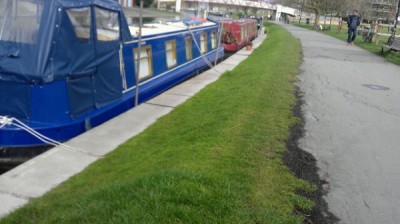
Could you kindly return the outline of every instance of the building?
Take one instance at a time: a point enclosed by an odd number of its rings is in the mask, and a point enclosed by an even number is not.
[[[392,20],[395,15],[396,4],[397,0],[368,0],[368,4],[372,7],[370,18],[372,20],[379,20],[388,21]]]
[[[202,15],[209,13],[230,15],[249,16],[265,16],[271,19],[279,21],[283,21],[289,16],[295,16],[295,9],[276,4],[269,3],[264,1],[250,0],[182,0],[182,10],[187,11],[191,11],[198,15]]]
[[[118,2],[122,5],[120,6],[127,7],[134,7],[135,5],[135,0],[118,0]]]
[[[182,9],[189,10],[204,11],[216,13],[231,14],[239,14],[248,15],[263,14],[267,15],[268,14],[272,15],[275,10],[276,12],[276,5],[268,3],[261,1],[239,0],[182,0]]]
[[[209,13],[230,15],[253,16],[265,16],[271,19],[279,21],[285,21],[289,17],[295,17],[295,9],[266,1],[252,0],[156,0],[158,9],[179,12],[184,11],[182,12],[193,14],[193,16],[205,16]],[[117,0],[124,7],[135,7],[135,0]]]

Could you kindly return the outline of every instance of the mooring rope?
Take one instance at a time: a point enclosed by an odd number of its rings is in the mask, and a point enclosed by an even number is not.
[[[173,24],[166,23],[163,25],[173,26],[171,27],[187,28],[189,31],[191,35],[197,49],[199,50],[200,54],[200,55],[204,61],[210,68],[215,70],[216,72],[220,73],[222,73],[215,68],[215,67],[201,51],[201,49],[199,45],[191,28],[190,25],[184,26],[177,25]],[[216,53],[216,58],[218,55],[218,48],[217,46]],[[219,43],[218,46],[220,46]]]
[[[212,65],[212,64],[205,56],[201,50],[200,46],[199,46],[197,41],[191,28],[190,27],[189,25],[188,28],[194,41],[196,46],[199,51],[201,56],[207,65],[212,69],[214,69],[218,72],[220,72],[216,69],[214,68],[216,67]],[[217,47],[216,53],[218,53],[218,49]],[[216,56],[217,58],[217,55]]]
[[[44,143],[50,145],[59,147],[66,150],[83,153],[98,157],[102,157],[103,156],[99,155],[88,152],[69,146],[58,141],[52,139],[38,132],[21,121],[15,118],[11,117],[4,116],[0,116],[0,129],[5,127],[7,125],[12,125],[21,129],[27,132]]]

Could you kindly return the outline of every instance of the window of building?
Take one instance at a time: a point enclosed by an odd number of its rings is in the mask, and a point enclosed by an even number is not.
[[[81,43],[88,43],[90,39],[91,15],[90,9],[89,7],[85,7],[83,8],[76,8],[68,9],[67,12],[69,18],[71,22],[74,27],[74,30],[77,37]]]
[[[135,69],[138,69],[137,68],[138,64],[138,61],[141,61],[140,62],[140,69],[138,77],[140,81],[141,80],[151,77],[153,73],[152,56],[152,51],[151,46],[142,46],[141,48],[140,55],[140,59],[138,60],[139,56],[138,57],[138,52],[139,52],[137,48],[134,49],[134,57]],[[134,71],[136,75],[136,72],[137,70]]]
[[[174,40],[169,40],[171,41],[166,41],[165,44],[166,53],[167,67],[170,68],[176,66],[177,62],[176,51],[176,41]]]
[[[211,45],[212,49],[215,49],[217,46],[217,33],[216,31],[212,31],[211,34]]]
[[[120,36],[120,29],[118,12],[107,10],[96,7],[95,10],[96,19],[96,23],[97,39],[100,41],[109,41],[118,40]]]
[[[201,33],[200,36],[200,49],[202,54],[206,53],[208,51],[207,44],[207,33]]]
[[[191,60],[193,56],[192,51],[192,38],[190,37],[186,37],[185,40],[185,45],[186,55],[186,59],[187,61]]]

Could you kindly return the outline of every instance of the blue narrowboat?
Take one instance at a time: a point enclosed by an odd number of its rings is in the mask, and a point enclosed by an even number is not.
[[[139,103],[148,100],[184,80],[215,61],[223,57],[223,49],[219,43],[220,26],[213,21],[201,20],[176,21],[147,24],[143,25],[139,36],[139,26],[128,25],[120,4],[112,0],[1,0],[0,5],[0,147],[9,146],[32,146],[45,144],[43,138],[62,142],[72,138],[134,107],[136,95]]]

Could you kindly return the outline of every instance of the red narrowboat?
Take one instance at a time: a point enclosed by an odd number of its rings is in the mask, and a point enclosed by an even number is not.
[[[222,22],[223,29],[222,38],[223,46],[225,51],[233,52],[239,50],[245,46],[254,39],[257,35],[258,30],[257,27],[257,21],[253,19],[240,19],[236,20],[227,20]]]

